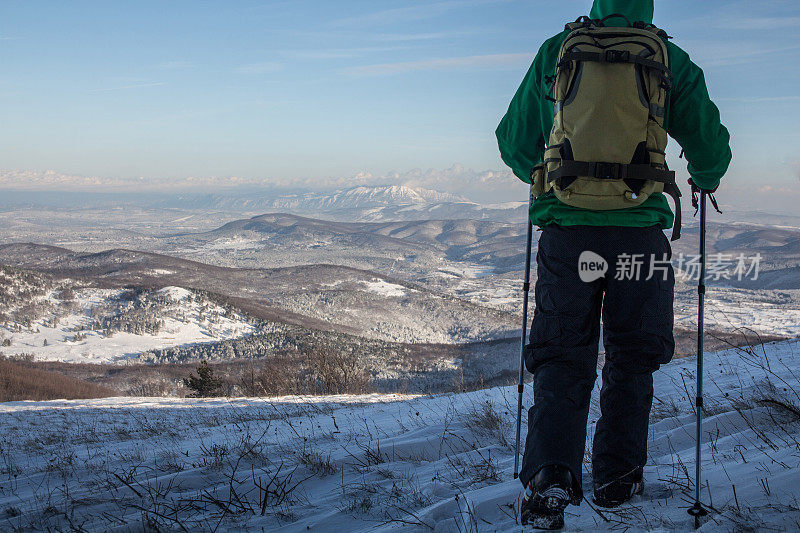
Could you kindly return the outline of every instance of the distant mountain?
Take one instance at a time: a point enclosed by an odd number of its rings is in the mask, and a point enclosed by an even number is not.
[[[311,193],[283,196],[276,199],[271,203],[274,209],[287,209],[292,208],[304,210],[313,209],[362,209],[380,207],[403,206],[421,206],[445,203],[462,203],[478,205],[462,196],[450,193],[420,188],[415,188],[399,185],[380,187],[370,187],[362,186],[333,192],[329,194]]]
[[[207,195],[184,195],[167,198],[158,203],[159,207],[253,213],[279,211],[341,221],[402,221],[436,219],[460,220],[469,219],[507,222],[523,220],[527,206],[523,201],[491,205],[482,205],[456,194],[428,189],[396,185],[373,187],[362,186],[330,192],[309,192],[274,196],[265,194]]]
[[[146,209],[174,209],[249,216],[271,212],[284,212],[328,220],[363,222],[438,220],[489,220],[501,222],[524,222],[527,203],[522,201],[496,204],[480,204],[458,194],[402,185],[372,187],[362,186],[325,192],[294,192],[288,194],[266,189],[209,193],[112,193],[73,191],[3,191],[0,195],[0,209],[51,207],[63,209],[78,209],[135,206]]]

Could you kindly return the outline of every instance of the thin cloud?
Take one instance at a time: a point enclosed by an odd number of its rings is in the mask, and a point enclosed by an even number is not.
[[[716,41],[712,42],[696,42],[688,41],[685,46],[690,52],[694,61],[706,67],[714,67],[738,65],[760,62],[765,55],[771,55],[775,56],[785,53],[800,50],[800,45],[794,45],[778,47],[770,46],[765,46],[761,43],[751,42],[739,42],[734,46],[728,43]]]
[[[155,67],[161,70],[188,70],[196,67],[196,63],[192,61],[174,60],[170,61],[165,61],[160,63]]]
[[[800,28],[800,17],[795,16],[783,17],[751,17],[731,16],[720,20],[716,25],[716,27],[732,30],[754,31],[757,30],[772,30],[790,28]]]
[[[261,62],[257,63],[246,64],[235,68],[235,72],[242,74],[262,74],[275,72],[280,70],[284,67],[282,64],[275,62]]]
[[[342,72],[346,74],[360,76],[401,74],[418,71],[465,69],[483,69],[516,68],[527,65],[533,58],[533,53],[511,53],[507,54],[489,54],[436,59],[369,65],[346,68]]]
[[[379,47],[333,48],[301,50],[293,50],[285,52],[288,56],[300,59],[310,59],[314,60],[319,59],[323,60],[334,59],[350,59],[365,56],[371,54],[402,51],[410,49],[406,46],[387,46]]]
[[[371,33],[363,31],[338,30],[336,31],[310,32],[292,32],[288,35],[295,40],[299,41],[319,43],[316,47],[301,48],[285,50],[283,53],[289,57],[303,59],[342,59],[363,57],[372,54],[403,51],[420,48],[430,41],[440,41],[478,34],[478,30],[449,31],[422,33]],[[351,40],[355,42],[374,42],[374,45],[346,47],[330,47],[327,43],[339,43],[346,40]]]
[[[151,87],[165,85],[165,82],[146,82],[144,83],[138,83],[129,85],[106,88],[90,89],[89,92],[104,92],[122,90]]]
[[[800,96],[776,96],[774,97],[729,97],[715,98],[716,101],[721,101],[745,103],[764,103],[777,102],[796,101],[800,101]]]
[[[381,24],[424,20],[433,18],[449,11],[483,5],[488,5],[507,2],[511,0],[447,0],[443,1],[404,7],[387,9],[358,16],[344,18],[332,21],[331,26],[353,26],[370,27]]]
[[[434,32],[426,33],[380,33],[372,35],[374,39],[389,42],[405,42],[439,40],[478,34],[478,30],[465,31]]]

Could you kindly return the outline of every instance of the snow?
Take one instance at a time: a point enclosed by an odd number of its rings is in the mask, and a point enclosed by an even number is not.
[[[176,302],[186,301],[191,297],[192,293],[191,291],[185,288],[181,287],[169,286],[171,287],[165,287],[159,290],[158,292],[166,296]]]
[[[144,351],[197,343],[205,343],[240,338],[255,333],[257,329],[242,316],[235,313],[232,317],[221,316],[225,310],[220,306],[195,297],[191,291],[180,287],[166,287],[157,291],[173,302],[160,313],[165,325],[155,334],[136,334],[117,330],[108,338],[102,332],[88,329],[94,319],[93,311],[109,300],[118,296],[123,291],[116,289],[103,289],[91,288],[76,290],[72,309],[59,314],[57,324],[53,326],[51,320],[54,314],[47,314],[22,331],[15,331],[0,325],[0,337],[12,339],[12,346],[1,348],[4,355],[32,354],[36,360],[78,363],[110,363],[133,359]],[[63,303],[57,297],[57,291],[51,291],[44,299],[57,308]],[[208,317],[213,314],[220,314],[211,321]],[[74,340],[77,334],[86,338]]]
[[[800,310],[782,301],[770,301],[766,298],[759,298],[760,294],[753,295],[751,291],[744,291],[733,289],[726,290],[714,290],[707,301],[707,322],[710,327],[717,327],[726,329],[747,330],[763,334],[768,334],[791,337],[800,336]]]
[[[517,209],[524,206],[528,205],[527,202],[515,201],[511,201],[509,202],[493,203],[487,204],[483,204],[484,207],[491,209],[495,209],[510,210]]]
[[[371,281],[366,281],[362,282],[368,291],[385,296],[396,297],[401,297],[406,296],[406,287],[396,284],[390,283],[384,280],[377,278]]]
[[[438,272],[449,276],[453,275],[461,278],[474,279],[485,277],[493,274],[495,270],[493,266],[470,263],[457,263],[453,262],[445,266],[439,267]]]
[[[236,237],[229,237],[217,239],[205,245],[200,247],[196,250],[187,250],[201,252],[214,251],[218,252],[223,251],[239,251],[254,250],[259,248],[264,245],[260,243],[264,239],[261,237],[250,239],[238,236]]]
[[[152,269],[145,272],[146,274],[154,276],[158,276],[171,275],[175,273],[176,272],[166,269]]]
[[[73,523],[86,530],[315,531],[521,531],[516,521],[522,489],[512,478],[516,387],[501,387],[476,392],[430,396],[384,395],[247,399],[116,398],[80,401],[18,402],[0,404],[0,492],[1,528],[66,529]],[[790,411],[800,403],[800,344],[797,340],[707,354],[702,500],[715,508],[700,531],[779,530],[796,529],[800,523],[800,416]],[[692,531],[692,520],[686,512],[693,494],[695,360],[682,359],[665,366],[655,374],[655,398],[650,434],[645,493],[619,509],[594,512],[587,503],[567,509],[567,531],[623,530]],[[596,390],[590,416],[589,440],[597,417]],[[591,496],[589,462],[585,464],[584,489]],[[532,401],[528,387],[525,403]]]

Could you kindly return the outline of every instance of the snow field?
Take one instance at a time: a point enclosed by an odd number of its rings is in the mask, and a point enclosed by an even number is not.
[[[0,528],[68,529],[77,525],[86,530],[299,531],[516,531],[522,486],[512,479],[516,387],[503,387],[467,393],[430,396],[384,395],[255,399],[191,399],[115,398],[102,400],[0,403]],[[800,525],[800,341],[791,341],[707,354],[703,460],[703,500],[715,510],[704,522],[701,531],[792,530]],[[617,510],[594,510],[587,503],[567,509],[567,530],[689,531],[693,523],[686,511],[694,492],[694,359],[684,359],[664,366],[655,376],[656,398],[652,415],[645,493]],[[591,496],[590,456],[584,464],[584,491]],[[589,435],[598,416],[595,390]],[[527,388],[525,406],[533,401]]]

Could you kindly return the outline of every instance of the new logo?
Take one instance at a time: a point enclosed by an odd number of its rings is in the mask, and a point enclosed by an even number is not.
[[[584,251],[579,255],[578,266],[578,271],[581,281],[589,283],[603,277],[608,270],[608,263],[603,257],[591,251]]]

